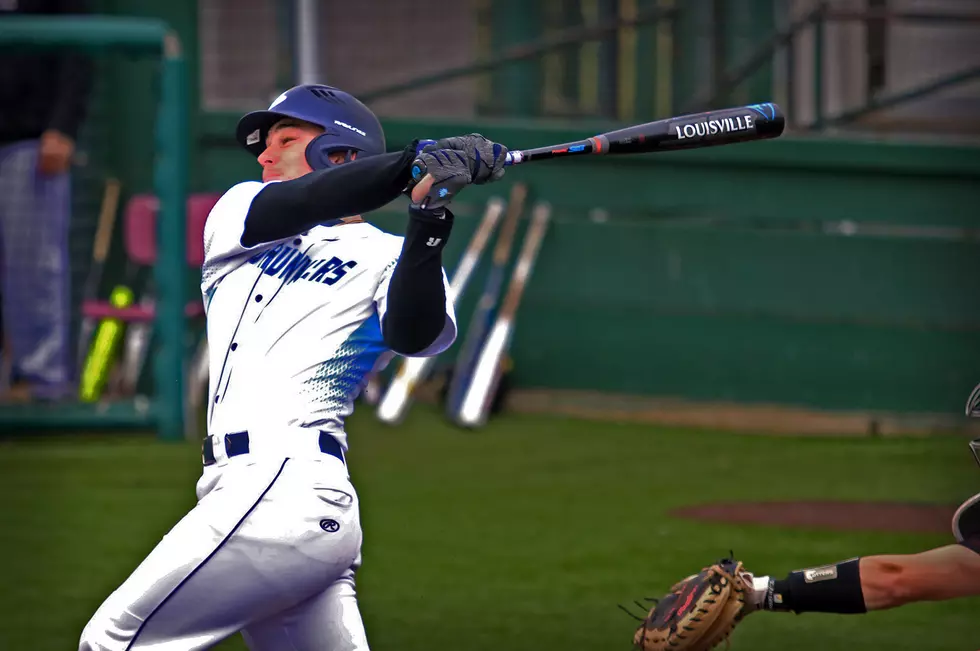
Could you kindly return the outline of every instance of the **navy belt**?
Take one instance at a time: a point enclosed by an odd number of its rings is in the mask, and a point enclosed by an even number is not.
[[[225,434],[224,441],[226,456],[230,458],[249,453],[249,436],[247,431]],[[343,451],[337,439],[326,432],[320,431],[319,436],[319,448],[321,452],[332,456],[345,463]],[[204,439],[202,450],[202,454],[204,465],[209,466],[216,463],[214,452],[214,437],[209,436]]]

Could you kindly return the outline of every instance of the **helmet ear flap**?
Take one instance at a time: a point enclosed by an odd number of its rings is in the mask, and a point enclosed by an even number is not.
[[[327,142],[325,136],[328,134],[324,133],[319,135],[310,141],[306,148],[305,155],[307,161],[310,167],[314,170],[325,169],[332,166],[329,157]]]
[[[345,162],[353,161],[355,153],[360,151],[353,147],[338,147],[336,143],[331,143],[329,138],[331,134],[327,132],[314,137],[307,146],[305,153],[306,159],[311,168],[315,170],[331,168],[336,165],[329,159],[332,152],[345,151]]]

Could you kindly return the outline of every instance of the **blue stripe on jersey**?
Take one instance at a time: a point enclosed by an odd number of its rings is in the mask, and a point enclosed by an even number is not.
[[[365,381],[367,375],[374,367],[379,357],[388,350],[383,340],[378,314],[375,312],[358,327],[338,349],[334,358],[321,364],[313,377],[306,381],[313,391],[321,397],[323,408],[335,413],[348,408]]]
[[[216,292],[217,283],[206,290],[204,304],[205,302],[205,309],[209,308],[211,302]]]

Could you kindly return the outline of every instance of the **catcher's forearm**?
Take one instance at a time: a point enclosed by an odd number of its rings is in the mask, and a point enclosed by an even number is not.
[[[980,554],[960,545],[950,545],[917,554],[905,555],[870,556],[861,559],[862,586],[868,610],[881,610],[919,601],[936,601],[980,595]]]

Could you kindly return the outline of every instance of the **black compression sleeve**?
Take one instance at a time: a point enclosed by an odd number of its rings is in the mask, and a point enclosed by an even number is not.
[[[397,198],[404,190],[410,179],[410,168],[415,156],[416,143],[412,142],[404,151],[366,157],[328,169],[314,171],[296,179],[267,185],[254,197],[246,217],[241,244],[247,247],[292,236],[329,220],[358,215],[379,209]]]
[[[401,253],[392,275],[387,294],[387,306],[382,327],[385,344],[394,352],[405,355],[416,354],[435,342],[446,323],[446,295],[442,266],[441,253],[449,237],[454,217],[447,208],[428,211],[410,205],[408,223]]]
[[[866,609],[860,575],[860,557],[834,565],[793,572],[785,579],[781,580],[770,579],[770,584],[763,604],[764,608],[771,610],[789,610],[797,613],[816,612],[847,614],[858,614],[865,613]]]

